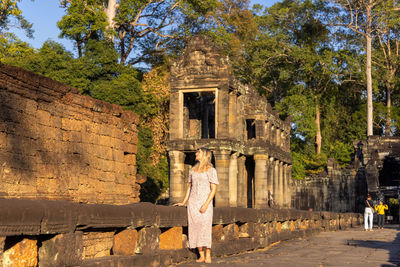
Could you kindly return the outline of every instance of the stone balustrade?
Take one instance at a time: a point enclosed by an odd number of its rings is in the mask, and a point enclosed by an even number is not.
[[[154,205],[150,203],[138,203],[120,206],[101,204],[83,204],[64,201],[11,199],[0,199],[0,246],[0,259],[3,266],[163,266],[196,258],[196,254],[187,248],[187,221],[186,208]],[[312,212],[296,210],[232,208],[214,208],[213,229],[213,245],[212,252],[214,257],[238,253],[265,247],[274,242],[302,237],[322,231],[333,231],[358,226],[362,221],[362,215],[351,213]]]

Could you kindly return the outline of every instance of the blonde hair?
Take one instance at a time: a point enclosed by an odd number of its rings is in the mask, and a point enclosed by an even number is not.
[[[193,169],[197,172],[203,172],[207,171],[214,166],[211,164],[212,153],[209,149],[205,148],[200,148],[199,150],[201,154],[201,156],[199,161],[200,162],[196,164]]]

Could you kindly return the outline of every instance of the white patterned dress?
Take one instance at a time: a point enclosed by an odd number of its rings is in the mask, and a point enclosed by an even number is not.
[[[200,209],[207,199],[211,191],[210,184],[218,184],[217,172],[215,168],[210,168],[208,171],[199,173],[192,170],[189,173],[189,177],[188,182],[191,183],[191,188],[187,206],[188,218],[188,239],[190,248],[203,247],[211,248],[212,234],[212,228],[213,206],[212,201],[209,205],[205,213],[200,213]]]

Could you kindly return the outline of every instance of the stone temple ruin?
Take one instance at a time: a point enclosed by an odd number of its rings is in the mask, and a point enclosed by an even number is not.
[[[289,119],[282,121],[264,97],[260,96],[251,86],[244,85],[234,78],[227,57],[222,56],[207,38],[198,36],[192,39],[178,60],[171,64],[170,127],[170,139],[168,143],[168,151],[170,159],[170,202],[175,203],[183,200],[189,170],[194,163],[196,150],[201,147],[206,147],[212,150],[214,155],[214,164],[217,170],[220,183],[215,200],[215,207],[246,207],[265,208],[269,206],[290,207],[291,202],[289,184],[291,177],[292,159],[290,155],[290,123]]]
[[[390,198],[398,198],[400,201],[400,137],[390,137],[370,136],[367,141],[361,141],[356,144],[357,148],[356,152],[355,163],[359,170],[363,172],[365,177],[367,187],[369,192],[374,199],[384,200]]]

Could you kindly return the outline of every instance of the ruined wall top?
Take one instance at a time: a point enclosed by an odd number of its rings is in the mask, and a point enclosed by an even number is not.
[[[173,91],[181,88],[196,87],[219,87],[229,81],[230,75],[230,64],[227,56],[222,56],[217,48],[213,46],[211,40],[204,36],[195,36],[190,41],[183,51],[181,56],[176,61],[171,64],[171,90]]]
[[[285,121],[281,121],[277,112],[272,107],[266,98],[258,93],[252,85],[243,84],[234,77],[232,68],[228,56],[223,56],[219,48],[213,44],[212,40],[206,36],[194,36],[188,43],[180,56],[176,61],[172,62],[170,67],[171,71],[170,80],[171,93],[182,90],[201,88],[216,88],[234,93],[238,95],[244,96],[245,110],[246,115],[254,117],[262,115],[268,114],[268,119],[283,130],[289,132],[291,128],[289,116]]]

